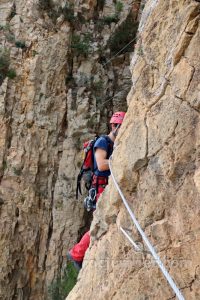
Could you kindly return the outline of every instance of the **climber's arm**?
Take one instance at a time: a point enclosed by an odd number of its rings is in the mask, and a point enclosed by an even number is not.
[[[100,148],[97,148],[95,152],[95,156],[97,164],[97,166],[99,171],[104,171],[109,170],[109,161],[110,160],[106,159],[107,155],[107,152],[104,150]]]

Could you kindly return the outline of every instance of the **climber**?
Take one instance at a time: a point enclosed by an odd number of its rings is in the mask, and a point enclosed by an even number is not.
[[[96,188],[96,202],[105,188],[108,183],[108,178],[110,174],[109,165],[109,158],[112,154],[114,142],[118,133],[120,127],[123,121],[126,112],[117,112],[112,115],[110,122],[111,126],[111,131],[106,137],[102,136],[95,142],[94,147],[94,173],[92,181],[92,188]],[[67,257],[73,262],[75,267],[80,270],[85,253],[89,246],[90,240],[90,235],[88,230],[83,236],[79,243],[77,244],[68,252]]]

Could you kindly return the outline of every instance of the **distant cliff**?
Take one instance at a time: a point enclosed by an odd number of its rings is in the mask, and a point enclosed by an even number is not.
[[[0,4],[0,126],[1,130],[0,145],[0,299],[5,300],[47,299],[48,289],[64,269],[66,252],[80,237],[88,226],[88,216],[84,214],[82,201],[75,201],[76,178],[81,162],[80,154],[83,142],[97,134],[106,133],[108,129],[107,122],[113,111],[127,109],[126,97],[131,87],[130,61],[133,54],[139,20],[143,6],[139,1],[97,1],[19,0],[2,0]]]

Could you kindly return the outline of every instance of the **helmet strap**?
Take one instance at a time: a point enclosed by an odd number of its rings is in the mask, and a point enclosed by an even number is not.
[[[115,129],[115,130],[112,131],[113,136],[116,138],[117,134],[117,131],[121,124],[118,124]]]

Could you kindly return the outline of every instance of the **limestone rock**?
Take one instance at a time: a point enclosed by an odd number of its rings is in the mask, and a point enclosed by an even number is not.
[[[199,201],[200,197],[199,182],[200,129],[199,86],[200,55],[199,51],[200,35],[199,17],[200,3],[196,1],[180,1],[148,0],[145,6],[139,27],[139,37],[131,64],[131,69],[133,84],[128,97],[128,111],[117,141],[118,146],[114,152],[113,170],[122,190],[142,227],[186,299],[200,299],[199,262],[199,228],[200,220]],[[133,225],[111,180],[109,185],[99,201],[91,230],[92,240],[76,285],[67,298],[71,300],[88,298],[93,299],[171,299],[175,297],[173,292],[151,256],[144,253],[137,253],[119,230],[119,225],[131,230],[133,238],[141,243],[141,239]]]
[[[96,1],[71,1],[70,8],[67,1],[22,0],[18,1],[3,0],[0,4],[0,48],[6,52],[8,57],[6,68],[0,82],[0,126],[1,130],[0,143],[0,227],[1,234],[0,241],[0,300],[18,299],[32,299],[45,300],[49,297],[48,292],[49,288],[60,275],[66,263],[66,253],[87,228],[88,222],[84,213],[82,201],[75,200],[76,178],[80,167],[82,142],[96,135],[107,132],[107,121],[113,110],[126,110],[126,97],[131,85],[131,75],[129,68],[130,49],[111,60],[109,41],[116,33],[120,20],[110,24],[105,24],[104,8]],[[132,8],[132,1],[128,0],[124,2],[123,21],[129,15]],[[116,4],[110,3],[113,9]],[[110,216],[110,221],[116,216]]]

